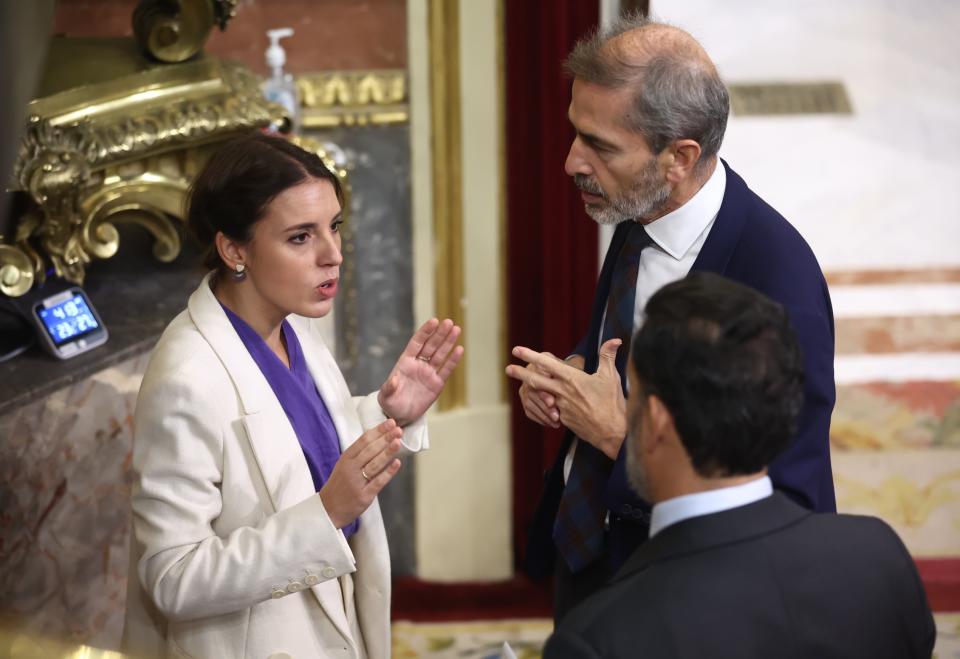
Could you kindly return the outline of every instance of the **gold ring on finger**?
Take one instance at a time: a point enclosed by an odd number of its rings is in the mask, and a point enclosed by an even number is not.
[[[423,355],[418,355],[416,358],[421,361],[423,361],[429,363],[431,358],[427,357]]]
[[[363,468],[361,468],[361,474],[364,478],[366,481],[370,481],[372,479],[365,473],[365,469]]]

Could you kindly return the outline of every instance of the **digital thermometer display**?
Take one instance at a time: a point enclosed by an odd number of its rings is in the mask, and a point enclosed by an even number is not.
[[[38,313],[54,343],[60,345],[67,341],[92,332],[101,327],[83,297],[73,294],[69,299],[49,308],[38,308]]]
[[[45,299],[35,304],[33,310],[46,346],[55,356],[65,359],[100,345],[107,340],[107,332],[91,303],[81,289],[74,287]]]

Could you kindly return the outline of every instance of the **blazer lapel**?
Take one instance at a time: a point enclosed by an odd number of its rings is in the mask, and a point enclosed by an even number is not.
[[[342,452],[362,435],[362,429],[357,419],[353,399],[342,378],[339,368],[330,352],[323,343],[308,319],[290,315],[288,321],[295,331],[300,341],[307,367],[322,398],[327,407],[336,429]]]
[[[316,386],[328,409],[338,435],[341,451],[345,451],[350,446],[363,434],[363,428],[357,414],[354,400],[331,353],[322,342],[320,335],[306,318],[290,316],[288,320],[299,338],[307,365]],[[357,557],[371,547],[382,555],[374,557],[365,555],[365,574],[370,575],[376,571],[372,560],[380,561],[386,557],[386,553],[379,550],[386,547],[386,538],[378,502],[376,498],[360,517],[361,523],[359,531],[349,541]],[[389,564],[385,561],[386,571],[383,578],[389,581]]]
[[[309,319],[290,315],[287,319],[300,340],[305,360],[314,382],[329,412],[336,429],[342,452],[359,438],[363,431],[355,410],[353,399],[343,379],[338,366]],[[363,593],[371,591],[362,584],[371,581],[380,584],[389,583],[389,564],[386,552],[387,542],[376,498],[361,516],[360,529],[350,540],[350,545],[358,561],[363,561],[363,570],[354,572],[352,594],[354,600],[363,599]],[[326,582],[314,588],[314,592],[323,607],[339,626],[342,618],[333,616],[331,612],[335,609],[343,616],[343,600],[345,593],[339,588],[322,589],[328,585],[340,585],[333,582]],[[362,622],[362,603],[357,601],[355,606]],[[378,610],[384,602],[376,602],[372,609]],[[342,617],[343,629],[347,629],[347,619]]]
[[[231,378],[236,389],[244,414],[240,421],[243,425],[275,511],[284,509],[302,501],[314,493],[312,480],[296,435],[272,389],[234,329],[209,286],[209,274],[188,301],[188,310],[194,323],[217,354]]]
[[[726,170],[726,186],[722,203],[716,219],[699,254],[690,271],[700,271],[724,274],[730,259],[739,241],[748,213],[747,205],[750,200],[745,182],[721,159],[720,163]]]
[[[244,413],[240,421],[243,425],[275,511],[290,507],[316,494],[311,475],[298,439],[283,409],[269,384],[243,344],[209,286],[209,274],[188,301],[188,309],[194,323],[218,355],[236,387]],[[345,612],[340,584],[337,580],[328,580],[310,588],[320,605],[346,640],[352,638]],[[311,372],[326,402],[331,400],[322,387],[317,379],[318,371],[308,360]],[[344,416],[330,411],[342,440],[345,429],[338,419]],[[309,359],[313,352],[308,348],[305,352]]]

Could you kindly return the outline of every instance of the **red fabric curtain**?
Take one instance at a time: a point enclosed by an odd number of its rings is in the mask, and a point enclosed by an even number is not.
[[[507,178],[507,238],[508,346],[522,345],[565,357],[587,330],[590,306],[597,273],[597,227],[586,215],[579,194],[562,168],[574,133],[567,119],[571,82],[562,71],[562,62],[576,41],[598,24],[598,1],[560,0],[553,2],[505,2]],[[559,431],[545,429],[527,419],[518,401],[516,383],[510,384],[513,479],[514,542],[516,559],[522,559],[528,528],[541,490],[543,471],[550,466],[562,436]]]

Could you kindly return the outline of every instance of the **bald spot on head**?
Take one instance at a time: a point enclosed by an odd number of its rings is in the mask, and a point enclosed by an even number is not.
[[[624,126],[643,137],[652,151],[657,154],[676,140],[694,140],[702,150],[697,164],[702,174],[710,169],[722,143],[729,112],[729,94],[714,64],[700,43],[682,29],[654,21],[640,14],[632,14],[620,18],[605,30],[600,30],[577,42],[565,62],[565,70],[576,81],[621,93],[630,99],[617,120]]]
[[[643,26],[632,29],[612,37],[601,48],[602,56],[610,57],[620,63],[630,67],[643,67],[653,58],[667,56],[685,61],[698,68],[702,68],[712,75],[717,75],[715,65],[698,41],[682,29],[659,23],[649,23]]]

